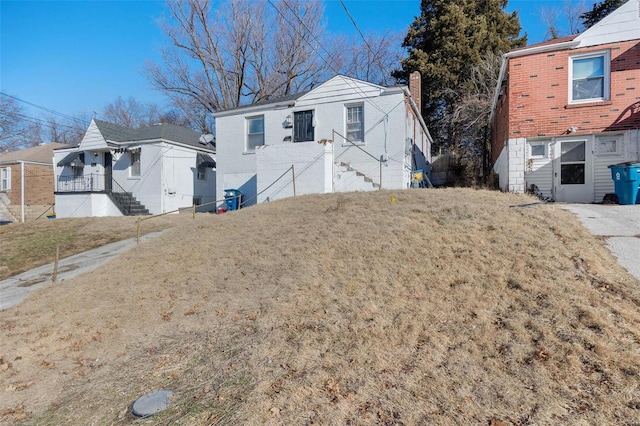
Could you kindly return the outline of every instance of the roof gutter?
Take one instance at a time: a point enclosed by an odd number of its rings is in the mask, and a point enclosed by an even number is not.
[[[502,82],[505,77],[506,72],[509,59],[524,56],[540,53],[576,48],[580,43],[580,41],[575,39],[570,41],[559,43],[533,47],[508,52],[502,55],[502,62],[492,102],[491,111],[489,118],[489,122],[490,124],[493,120]]]
[[[419,111],[407,87],[403,87],[403,91],[409,101],[409,103],[414,114],[417,117],[420,124],[427,137],[428,142],[433,145],[433,139],[424,121],[422,116]]]

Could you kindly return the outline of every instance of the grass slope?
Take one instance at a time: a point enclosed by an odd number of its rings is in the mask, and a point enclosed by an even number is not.
[[[42,290],[15,308],[0,312],[0,422],[35,424],[130,424],[130,403],[142,394],[161,388],[175,389],[177,396],[170,410],[135,424],[276,424],[396,424],[481,425],[570,424],[636,424],[640,414],[639,376],[640,324],[638,283],[616,264],[602,243],[587,233],[571,214],[553,205],[540,205],[531,197],[493,192],[452,189],[344,194],[298,197],[218,216],[198,215],[196,220],[179,220],[171,230],[90,274]]]

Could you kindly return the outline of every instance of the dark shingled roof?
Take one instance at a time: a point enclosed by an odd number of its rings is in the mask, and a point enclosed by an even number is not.
[[[292,101],[296,100],[306,94],[310,92],[310,90],[305,91],[280,97],[263,100],[250,104],[237,106],[237,107],[230,108],[223,110],[219,110],[218,112],[238,110],[245,108],[258,106],[263,105],[273,104]]]
[[[203,146],[199,142],[200,134],[192,130],[171,124],[163,123],[137,129],[133,129],[115,124],[99,120],[94,120],[104,138],[116,142],[133,142],[137,141],[161,139],[190,145],[202,148]]]

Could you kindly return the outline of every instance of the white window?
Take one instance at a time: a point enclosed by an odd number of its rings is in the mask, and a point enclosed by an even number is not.
[[[611,137],[600,137],[596,138],[597,152],[599,156],[611,156],[620,155],[620,142],[618,138],[609,136]]]
[[[264,145],[264,116],[259,116],[255,117],[251,117],[246,119],[247,130],[247,134],[245,148],[245,152],[253,152],[257,146],[261,146]]]
[[[130,153],[130,162],[131,160],[130,169],[130,176],[133,177],[139,177],[140,175],[141,170],[140,163],[141,156],[140,151],[133,151],[131,152]]]
[[[197,167],[197,180],[206,180],[206,167],[202,166],[203,167]]]
[[[363,106],[362,104],[354,106],[346,106],[346,136],[349,142],[353,142],[364,143],[364,129]]]
[[[0,168],[0,191],[7,191],[11,189],[11,168],[7,167],[8,168]]]
[[[569,60],[570,79],[569,98],[570,102],[574,103],[600,101],[609,99],[610,75],[609,52],[599,52],[586,55],[573,56]]]
[[[547,158],[548,143],[544,141],[529,141],[528,144],[529,151],[528,153],[530,159],[542,159]]]

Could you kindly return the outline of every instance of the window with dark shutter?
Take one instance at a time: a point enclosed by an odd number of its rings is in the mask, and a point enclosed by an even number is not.
[[[313,114],[313,110],[307,111],[294,112],[294,142],[302,142],[313,141],[314,139]]]

